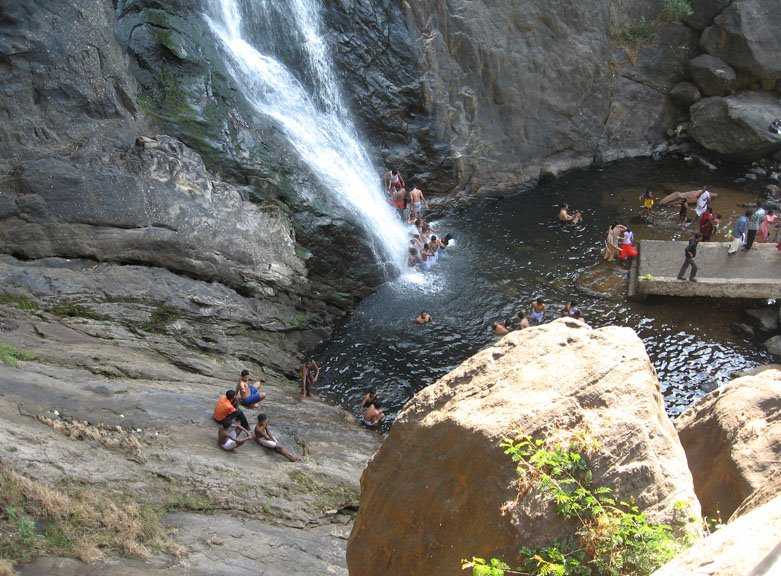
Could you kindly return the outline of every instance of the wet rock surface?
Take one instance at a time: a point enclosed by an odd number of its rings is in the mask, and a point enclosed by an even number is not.
[[[600,447],[590,460],[596,485],[611,485],[622,498],[632,498],[654,519],[670,519],[676,502],[685,502],[695,516],[699,511],[685,457],[671,422],[666,417],[657,381],[640,340],[630,329],[611,327],[594,330],[575,320],[558,320],[542,326],[511,333],[494,346],[481,351],[439,381],[419,392],[400,414],[387,438],[368,466],[361,480],[361,507],[348,546],[348,564],[352,575],[460,574],[460,561],[465,556],[502,557],[513,563],[520,545],[539,546],[570,534],[572,526],[562,521],[535,491],[518,493],[516,467],[499,446],[502,437],[526,434],[565,444],[578,430],[594,438]]]

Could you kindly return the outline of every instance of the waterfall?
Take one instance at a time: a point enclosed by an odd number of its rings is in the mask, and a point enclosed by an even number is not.
[[[225,49],[228,68],[243,96],[258,113],[272,118],[283,131],[290,143],[332,197],[348,210],[382,248],[383,254],[398,265],[402,265],[408,240],[405,228],[386,201],[380,176],[373,166],[343,103],[328,49],[322,35],[318,0],[259,0],[260,14],[268,15],[270,6],[282,2],[281,10],[296,28],[293,32],[301,37],[312,86],[308,90],[294,72],[273,56],[262,53],[251,44],[245,32],[239,0],[209,0],[211,10],[206,16],[208,24]]]

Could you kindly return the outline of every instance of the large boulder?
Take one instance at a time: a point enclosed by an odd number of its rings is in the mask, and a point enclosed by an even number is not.
[[[712,24],[715,17],[730,4],[733,0],[692,0],[690,3],[693,11],[690,15],[684,18],[684,22],[690,26],[698,30],[702,30]]]
[[[547,325],[511,333],[494,346],[481,351],[436,383],[419,392],[403,410],[385,442],[363,474],[360,511],[348,545],[348,564],[352,576],[431,574],[440,576],[459,575],[462,557],[499,555],[514,561],[520,545],[539,546],[572,534],[573,527],[556,516],[549,504],[533,494],[519,494],[516,468],[499,446],[502,437],[526,434],[566,443],[575,432],[593,437],[600,446],[590,458],[596,484],[612,486],[622,498],[632,498],[656,520],[672,520],[676,503],[684,502],[696,517],[699,510],[685,456],[674,429],[664,410],[658,382],[641,341],[630,328],[607,327],[594,330],[579,321],[561,319]]]
[[[710,54],[720,58],[737,69],[748,73],[761,80],[772,83],[781,78],[781,33],[781,3],[776,0],[741,0],[732,2],[720,15],[715,18],[714,23],[703,32],[700,42],[702,47]]]
[[[736,80],[736,74],[733,68],[720,59],[706,54],[703,54],[691,60],[689,64],[690,74],[697,85],[705,96],[722,96],[730,94],[734,88]]]
[[[687,109],[696,102],[701,99],[702,96],[697,86],[689,82],[680,82],[673,87],[669,93],[669,96],[673,102]]]
[[[777,357],[781,357],[781,335],[777,335],[769,339],[765,343],[765,349],[773,355]]]
[[[770,369],[734,380],[721,389],[711,392],[678,418],[675,423],[693,476],[695,489],[705,515],[728,518],[746,498],[766,483],[781,460],[781,370]]]
[[[704,98],[691,107],[691,124],[689,132],[694,139],[704,147],[718,153],[743,159],[753,159],[762,157],[781,148],[781,137],[769,131],[768,127],[772,121],[781,117],[781,97],[770,93],[760,92],[746,92],[734,96]]]
[[[652,576],[672,576],[695,575],[720,576],[776,575],[779,563],[778,544],[781,540],[781,495],[766,504],[718,530],[655,572]]]

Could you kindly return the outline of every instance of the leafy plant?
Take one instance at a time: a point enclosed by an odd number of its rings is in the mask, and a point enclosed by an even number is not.
[[[48,309],[49,312],[62,318],[83,318],[95,320],[106,320],[107,317],[91,309],[76,303],[70,302],[61,302]]]
[[[678,21],[690,16],[694,13],[690,0],[665,0],[664,7],[662,13],[663,18],[671,22]]]
[[[32,354],[17,349],[12,345],[0,342],[0,363],[16,368],[19,361],[30,361],[35,358]]]
[[[13,306],[21,310],[33,312],[39,309],[38,303],[34,300],[26,296],[17,294],[7,293],[0,293],[0,305],[8,305]]]
[[[181,317],[180,311],[174,307],[164,304],[162,304],[153,310],[148,321],[141,326],[146,332],[160,333],[164,333],[167,325],[175,321]]]
[[[631,24],[619,29],[614,35],[615,40],[627,47],[631,48],[635,48],[650,41],[655,36],[655,25],[644,18],[641,18],[638,22]]]
[[[686,502],[676,503],[676,529],[669,525],[651,522],[632,502],[617,501],[610,486],[594,486],[587,454],[594,446],[580,439],[569,446],[547,446],[545,441],[525,436],[516,441],[504,440],[501,445],[516,464],[519,478],[540,490],[553,505],[559,517],[576,522],[576,528],[572,540],[552,543],[542,548],[524,548],[520,550],[522,566],[512,569],[504,560],[475,558],[462,562],[462,569],[472,569],[472,576],[498,576],[519,575],[544,576],[647,576],[690,544],[690,537],[683,527],[691,520]]]

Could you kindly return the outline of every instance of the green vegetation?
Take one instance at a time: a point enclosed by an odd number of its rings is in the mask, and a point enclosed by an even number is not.
[[[655,25],[644,18],[641,18],[640,21],[620,29],[614,34],[614,38],[619,42],[625,46],[634,48],[649,42],[655,35]]]
[[[2,342],[0,342],[0,363],[16,368],[19,361],[30,361],[36,359],[33,355],[27,352],[16,349],[13,345]]]
[[[180,311],[173,307],[165,304],[161,304],[152,312],[148,321],[142,325],[142,329],[148,332],[159,333],[164,333],[167,325],[175,321],[181,317]]]
[[[6,305],[13,306],[21,310],[33,312],[38,310],[39,306],[36,301],[24,295],[8,293],[0,293],[0,305]]]
[[[475,558],[462,564],[463,569],[472,569],[472,576],[507,576],[511,575],[550,576],[646,576],[675,556],[690,544],[690,537],[685,528],[690,520],[686,503],[676,504],[676,526],[652,523],[633,503],[615,500],[611,487],[592,486],[592,474],[586,454],[595,448],[582,440],[568,447],[548,447],[543,440],[527,437],[515,441],[505,440],[501,445],[516,464],[520,482],[531,488],[539,489],[553,505],[558,515],[576,525],[573,537],[538,549],[523,548],[520,552],[523,565],[512,569],[504,560]]]
[[[665,0],[662,16],[665,20],[672,22],[683,20],[686,17],[691,16],[694,12],[690,0]]]
[[[101,558],[107,553],[117,553],[145,559],[155,552],[168,552],[178,556],[183,552],[171,539],[161,523],[162,513],[150,507],[137,504],[123,494],[117,494],[93,488],[77,487],[55,488],[16,473],[6,465],[0,465],[0,561],[26,561],[43,554],[72,556],[88,562]]]
[[[76,303],[64,301],[57,304],[47,310],[50,313],[62,318],[83,318],[95,320],[106,320],[107,316],[98,313],[91,309]]]

